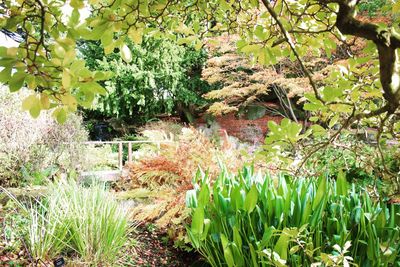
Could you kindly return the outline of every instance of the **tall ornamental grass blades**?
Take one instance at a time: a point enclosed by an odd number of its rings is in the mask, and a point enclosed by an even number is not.
[[[28,205],[23,204],[14,198],[27,219],[27,223],[20,230],[23,234],[23,239],[34,262],[46,262],[61,254],[70,253],[77,256],[79,262],[92,266],[101,266],[115,263],[120,250],[125,243],[128,227],[127,214],[105,189],[104,184],[94,184],[87,188],[82,187],[73,180],[56,182],[50,185],[48,194]]]
[[[59,197],[60,201],[59,206],[66,214],[66,222],[69,226],[70,242],[71,247],[77,252],[82,260],[95,265],[103,263],[113,263],[116,259],[117,254],[126,241],[126,236],[128,225],[126,212],[120,208],[118,202],[114,200],[110,193],[106,191],[105,185],[100,183],[95,184],[88,188],[85,188],[70,180],[71,181],[62,181],[53,185],[51,198],[55,198]]]
[[[212,266],[300,266],[321,265],[330,266],[334,263],[352,262],[364,266],[388,266],[400,261],[400,241],[399,237],[400,223],[400,206],[372,201],[366,192],[358,192],[354,186],[349,186],[344,176],[340,174],[336,182],[321,176],[318,180],[280,176],[273,178],[267,175],[255,174],[251,168],[245,168],[236,176],[223,170],[213,184],[209,176],[200,172],[197,177],[200,185],[195,185],[195,189],[187,193],[187,205],[192,208],[192,224],[187,230],[193,246],[202,253]]]

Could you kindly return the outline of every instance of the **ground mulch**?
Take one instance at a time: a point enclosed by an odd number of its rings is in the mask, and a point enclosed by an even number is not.
[[[158,267],[182,267],[191,266],[193,267],[208,266],[197,252],[187,252],[174,248],[173,243],[165,237],[165,234],[159,231],[149,229],[149,226],[139,226],[133,235],[137,243],[134,248],[135,252],[128,260],[133,266]]]

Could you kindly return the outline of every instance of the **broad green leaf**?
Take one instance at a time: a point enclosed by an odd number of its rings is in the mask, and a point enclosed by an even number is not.
[[[66,69],[63,70],[62,79],[62,84],[64,88],[68,90],[71,86],[71,77],[69,71]]]
[[[228,266],[228,267],[232,267],[235,266],[235,263],[233,255],[231,250],[229,246],[229,242],[227,238],[224,234],[221,234],[220,236],[223,249],[224,257]]]
[[[11,72],[12,68],[8,67],[4,68],[0,73],[0,81],[1,83],[5,83],[9,81],[11,76]]]
[[[343,90],[342,88],[332,87],[326,86],[322,91],[323,96],[324,100],[328,101],[332,101],[339,97],[343,95]]]
[[[22,109],[25,110],[29,110],[34,106],[39,104],[39,102],[37,96],[34,94],[32,94],[25,98],[22,103]]]
[[[274,251],[279,254],[280,258],[284,260],[287,260],[288,256],[288,249],[290,237],[288,233],[287,234],[288,229],[286,227],[282,232],[274,248]]]
[[[202,206],[202,207],[206,206],[209,202],[210,197],[210,193],[209,188],[207,184],[206,184],[204,185],[203,185],[200,191],[198,198],[198,206]]]
[[[56,43],[55,46],[54,50],[55,54],[58,58],[63,59],[65,56],[66,51],[65,50],[63,46],[62,46],[58,43]]]
[[[141,44],[142,42],[143,30],[141,29],[136,29],[132,27],[131,27],[128,32],[128,35],[131,40],[135,43],[137,44]]]
[[[247,45],[240,49],[242,50],[239,50],[243,53],[253,53],[258,52],[260,51],[262,47],[261,46],[256,44],[251,44],[253,45]]]
[[[325,195],[329,193],[327,190],[328,188],[327,186],[328,178],[324,177],[321,176],[319,180],[318,186],[317,189],[312,206],[312,209],[315,210],[320,204]]]
[[[65,122],[67,118],[67,112],[63,109],[65,108],[60,107],[58,108],[53,111],[53,115],[56,119],[58,123],[62,124],[65,123]]]
[[[32,106],[29,110],[30,115],[34,118],[35,118],[39,117],[41,110],[40,106],[37,102],[36,104]]]
[[[340,170],[337,177],[336,184],[336,190],[338,195],[346,196],[348,193],[348,185],[345,174],[344,173],[342,170]]]
[[[255,184],[253,184],[250,189],[246,196],[244,204],[244,209],[249,213],[251,213],[253,211],[257,204],[258,196],[258,192],[257,188]]]
[[[329,106],[330,110],[334,111],[334,112],[351,113],[353,109],[352,106],[345,104],[332,104],[330,105]]]
[[[204,227],[204,208],[201,206],[200,206],[196,208],[193,214],[192,219],[191,230],[194,235],[198,238],[202,235]]]
[[[23,72],[20,71],[13,74],[10,81],[9,82],[9,88],[11,92],[14,92],[19,90],[23,86],[26,75],[24,72]]]
[[[50,104],[49,97],[48,98],[47,94],[43,93],[41,93],[40,98],[41,108],[44,109],[48,109],[50,108]]]
[[[239,250],[242,250],[242,239],[238,230],[236,226],[234,226],[233,229],[233,242],[235,243]]]

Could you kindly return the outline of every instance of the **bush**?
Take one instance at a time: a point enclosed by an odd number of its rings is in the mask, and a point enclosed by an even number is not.
[[[9,93],[7,88],[0,87],[0,128],[0,185],[7,186],[15,186],[29,182],[26,178],[30,176],[37,176],[37,173],[52,166],[62,170],[77,170],[82,167],[83,153],[83,146],[78,143],[87,140],[87,133],[82,124],[82,119],[79,115],[71,114],[66,122],[62,125],[58,124],[51,116],[51,112],[43,112],[39,118],[33,119],[28,113],[21,110],[21,99],[27,96],[27,92]],[[25,175],[20,171],[24,167],[25,171]]]
[[[308,173],[311,176],[318,176],[326,172],[331,178],[335,179],[341,171],[344,171],[350,182],[361,184],[370,188],[382,197],[400,193],[400,182],[397,177],[400,177],[400,152],[397,145],[386,145],[382,142],[380,148],[376,145],[361,140],[357,140],[357,136],[351,134],[349,135],[342,135],[336,138],[335,142],[323,149],[310,156],[303,171]],[[384,156],[383,160],[381,155]]]
[[[374,202],[366,192],[356,192],[355,186],[349,187],[344,176],[340,174],[336,182],[323,177],[317,180],[280,176],[276,178],[253,173],[252,168],[246,168],[235,177],[224,170],[211,187],[209,175],[198,175],[201,184],[187,194],[187,205],[192,208],[192,224],[187,230],[193,246],[203,254],[212,266],[265,266],[269,265],[280,266],[311,266],[339,266],[352,261],[363,266],[387,266],[399,261],[400,244],[399,240],[400,220],[398,215],[400,205],[387,205],[382,202]]]
[[[88,188],[84,188],[72,180],[50,184],[49,194],[31,204],[26,205],[13,198],[19,204],[26,222],[19,230],[22,235],[30,254],[35,262],[47,262],[60,254],[73,253],[79,256],[80,260],[90,265],[97,266],[110,263],[114,263],[121,248],[125,244],[128,225],[126,213],[105,189],[104,184],[95,184]]]

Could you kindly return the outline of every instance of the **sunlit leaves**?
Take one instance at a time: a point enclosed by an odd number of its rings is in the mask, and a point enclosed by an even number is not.
[[[40,100],[36,94],[32,94],[23,100],[22,105],[23,110],[28,110],[32,117],[36,118],[40,115],[41,107],[40,107],[41,105]]]
[[[128,36],[133,42],[137,44],[141,44],[142,43],[143,29],[139,28],[140,29],[136,29],[132,27],[128,30]]]
[[[9,88],[11,92],[13,92],[17,91],[23,86],[24,80],[26,75],[25,72],[21,71],[17,71],[12,75],[10,80],[9,83]]]
[[[56,108],[53,112],[53,114],[52,114],[55,119],[56,117],[57,122],[61,123],[61,124],[65,122],[67,118],[67,114],[66,110],[62,107],[60,107]]]

